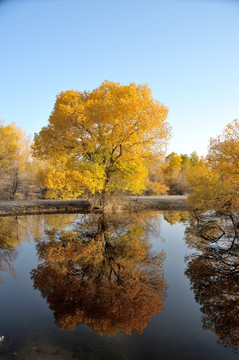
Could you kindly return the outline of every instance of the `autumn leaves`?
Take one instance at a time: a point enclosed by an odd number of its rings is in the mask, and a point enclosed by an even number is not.
[[[107,195],[111,196],[120,190],[130,193],[139,194],[145,190],[159,194],[168,190],[178,192],[190,192],[189,201],[195,208],[204,210],[211,209],[235,209],[239,206],[238,197],[238,186],[239,182],[238,161],[239,155],[238,124],[237,120],[227,126],[223,134],[217,138],[210,141],[209,152],[206,158],[199,158],[195,152],[190,156],[172,153],[164,159],[162,155],[170,136],[170,128],[166,120],[168,110],[164,105],[152,98],[151,92],[147,85],[137,85],[133,83],[127,86],[116,83],[106,81],[98,88],[90,92],[81,92],[72,90],[61,92],[57,97],[54,109],[49,119],[49,125],[41,130],[39,134],[35,135],[33,149],[35,156],[46,164],[42,179],[50,197],[75,198],[81,196],[98,195],[100,207],[104,207]]]
[[[38,192],[52,198],[77,198],[81,196],[95,196],[98,200],[98,206],[104,208],[105,202],[120,190],[127,194],[138,194],[143,193],[153,195],[169,192],[169,194],[190,192],[189,201],[196,209],[235,210],[239,205],[238,196],[239,174],[238,170],[239,148],[239,123],[237,119],[227,126],[222,135],[210,140],[209,152],[206,158],[200,158],[193,152],[191,156],[172,153],[165,158],[165,151],[170,135],[170,128],[167,122],[168,109],[153,97],[148,85],[137,85],[133,83],[124,86],[113,82],[105,81],[95,90],[82,92],[71,90],[61,92],[58,96],[47,127],[43,127],[39,134],[35,135],[31,153],[28,139],[22,131],[13,124],[6,126],[0,125],[0,168],[2,187],[10,200],[19,192],[22,198],[27,197],[34,186],[38,188]]]
[[[201,210],[229,211],[232,212],[238,210],[239,202],[239,173],[238,169],[239,159],[239,121],[235,119],[232,123],[228,124],[222,134],[214,139],[210,139],[210,142],[208,154],[205,159],[200,161],[189,176],[189,180],[192,190],[189,199],[194,208]]]
[[[48,162],[48,169],[46,173],[46,184],[50,191],[52,197],[74,198],[83,194],[96,194],[113,193],[118,190],[128,191],[134,193],[139,193],[145,189],[145,180],[148,174],[147,162],[152,153],[159,152],[164,148],[170,135],[170,128],[166,121],[168,109],[153,98],[150,90],[147,85],[138,86],[133,83],[127,86],[107,81],[91,92],[66,91],[59,94],[56,101],[54,109],[49,119],[49,125],[34,137],[34,155]]]

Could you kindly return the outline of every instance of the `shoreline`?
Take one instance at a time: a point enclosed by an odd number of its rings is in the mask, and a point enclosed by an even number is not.
[[[85,199],[71,200],[62,200],[48,199],[46,200],[26,200],[0,201],[0,216],[28,215],[39,214],[69,213],[86,212],[86,213],[90,212],[91,206],[90,201]],[[161,196],[130,196],[122,198],[117,208],[112,207],[112,212],[125,211],[159,210],[177,210],[186,211],[191,209],[187,202],[187,195],[163,195]]]

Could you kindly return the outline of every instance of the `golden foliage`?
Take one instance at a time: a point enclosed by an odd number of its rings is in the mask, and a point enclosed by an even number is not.
[[[30,176],[31,169],[31,165],[29,160],[30,156],[30,150],[29,139],[24,132],[13,123],[12,124],[5,126],[1,124],[0,127],[0,163],[1,185],[1,189],[3,192],[2,196],[12,199],[20,187],[22,187],[22,191],[23,193],[28,191],[28,179]]]
[[[81,92],[72,90],[61,92],[57,97],[54,109],[49,119],[49,125],[41,130],[39,134],[34,137],[34,155],[50,163],[50,167],[46,177],[47,185],[51,190],[51,197],[60,196],[66,198],[74,198],[87,191],[91,193],[107,191],[112,192],[119,189],[127,190],[137,194],[145,188],[144,181],[147,176],[146,160],[150,153],[161,150],[168,140],[170,133],[169,127],[166,121],[168,109],[153,98],[150,90],[147,85],[137,85],[133,83],[127,86],[116,83],[105,81],[100,87],[90,92]]]
[[[169,189],[169,188],[165,183],[156,181],[152,181],[148,178],[149,179],[146,179],[145,183],[147,191],[147,194],[152,195],[159,195],[166,194]]]
[[[181,156],[174,152],[172,152],[165,158],[164,167],[164,171],[165,175],[169,176],[173,174],[175,171],[180,172],[182,167],[182,160]]]
[[[165,153],[161,152],[161,153],[152,154],[148,157],[147,162],[148,175],[145,181],[145,188],[146,186],[145,194],[148,195],[157,195],[166,194],[169,189],[167,185],[165,183],[163,178],[162,167]]]
[[[189,170],[187,176],[188,181],[191,187],[192,191],[189,195],[189,203],[196,209],[204,210],[213,209],[216,204],[219,194],[223,193],[223,187],[224,189],[223,183],[219,182],[219,177],[217,173],[216,173],[210,168],[208,163],[202,160],[194,167]]]
[[[163,171],[163,175],[164,181],[169,188],[168,193],[172,195],[181,195],[187,193],[191,190],[187,180],[188,171],[192,169],[195,165],[197,165],[199,161],[199,157],[196,152],[192,152],[190,155],[184,154],[179,155],[175,152],[171,152],[165,159],[162,167]]]
[[[210,139],[209,151],[205,162],[201,162],[188,174],[188,180],[194,192],[190,196],[189,201],[194,207],[203,210],[213,209],[217,211],[233,211],[238,210],[239,204],[239,173],[238,169],[239,151],[239,124],[238,120],[234,120],[232,123],[228,124],[222,134],[214,139]]]

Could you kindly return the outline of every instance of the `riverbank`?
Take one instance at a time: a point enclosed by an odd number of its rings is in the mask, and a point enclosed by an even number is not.
[[[55,200],[49,199],[47,200],[27,200],[5,201],[0,201],[0,216],[21,215],[51,213],[66,213],[89,212],[91,208],[91,204],[90,201],[84,199],[74,200]],[[165,196],[131,196],[121,199],[118,209],[120,211],[128,210],[129,211],[156,210],[191,210],[187,202],[187,196],[185,195]]]

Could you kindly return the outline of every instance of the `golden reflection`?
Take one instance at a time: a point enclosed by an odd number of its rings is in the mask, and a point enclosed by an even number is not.
[[[32,237],[40,239],[45,229],[48,229],[54,226],[58,226],[62,229],[66,228],[72,224],[77,215],[70,214],[72,215],[56,214],[58,215],[44,215],[22,216],[18,216],[0,217],[0,284],[4,283],[2,274],[7,272],[13,276],[16,276],[15,270],[13,264],[17,257],[18,253],[18,249],[23,241],[30,241]]]
[[[189,279],[194,292],[196,301],[201,305],[203,330],[212,330],[219,338],[218,342],[222,344],[226,347],[230,347],[237,351],[239,347],[239,254],[238,233],[239,215],[227,213],[220,216],[210,214],[198,216],[191,219],[190,225],[186,230],[186,240],[191,247],[197,250],[196,255],[194,254],[187,258],[187,268],[185,273]]]
[[[135,218],[133,223],[129,216],[111,218],[101,215],[90,217],[86,217],[84,222],[75,226],[74,230],[62,231],[55,229],[46,232],[44,241],[38,241],[37,246],[39,257],[42,262],[31,273],[35,289],[39,289],[54,313],[56,323],[60,328],[70,330],[81,324],[86,324],[101,335],[114,335],[118,332],[126,334],[137,333],[142,333],[152,317],[163,310],[163,301],[166,295],[166,284],[163,273],[163,262],[164,256],[163,252],[155,255],[152,251],[152,246],[147,237],[146,216],[142,214],[143,220],[139,217]]]
[[[17,218],[2,217],[0,220],[0,273],[7,272],[15,277],[15,271],[12,265],[13,261],[16,259],[17,255],[16,246],[19,245],[19,240],[17,236],[16,225],[17,227]],[[3,277],[0,274],[0,284],[4,283]]]
[[[175,211],[171,210],[169,211],[164,211],[162,212],[164,220],[165,220],[171,225],[173,225],[179,222],[183,222],[184,223],[189,219],[190,215],[190,213],[186,211]]]

